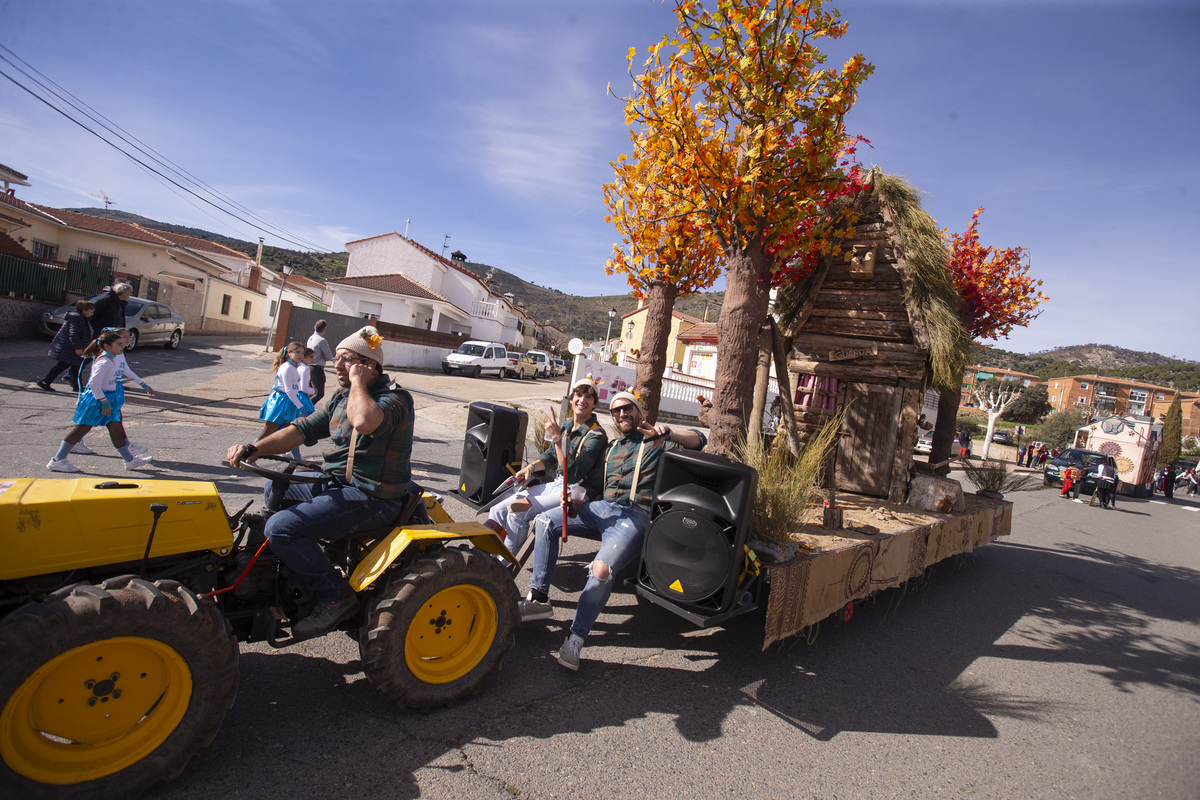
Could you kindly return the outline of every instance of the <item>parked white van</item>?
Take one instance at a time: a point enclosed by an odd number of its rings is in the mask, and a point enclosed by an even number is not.
[[[548,377],[550,368],[550,357],[547,352],[539,350],[529,350],[527,354],[535,363],[537,367],[537,377]]]
[[[444,356],[442,360],[442,369],[445,374],[457,373],[465,373],[473,377],[480,377],[483,373],[492,374],[501,379],[505,378],[508,365],[508,360],[505,345],[499,343],[479,341],[466,341],[457,350]]]

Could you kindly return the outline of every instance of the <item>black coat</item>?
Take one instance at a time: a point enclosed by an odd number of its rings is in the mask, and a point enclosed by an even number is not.
[[[105,327],[120,328],[125,328],[125,310],[127,302],[118,298],[117,294],[110,289],[106,296],[95,302],[94,312],[90,320],[93,338],[98,337]]]
[[[84,349],[92,338],[89,319],[79,312],[72,310],[67,313],[64,323],[57,333],[48,350],[47,355],[61,362],[73,365],[80,365],[84,360],[74,351]]]

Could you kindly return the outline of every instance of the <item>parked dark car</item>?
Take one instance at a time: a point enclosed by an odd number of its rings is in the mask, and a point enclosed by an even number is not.
[[[1081,491],[1090,492],[1095,489],[1096,481],[1095,469],[1101,464],[1106,463],[1115,467],[1116,463],[1112,457],[1099,452],[1078,448],[1070,448],[1057,457],[1049,461],[1044,470],[1044,486],[1061,485],[1063,472],[1069,465],[1073,464],[1081,469],[1083,473]]]
[[[1009,445],[1013,444],[1014,440],[1012,434],[1007,431],[1002,430],[998,431],[995,431],[992,436],[992,442],[1000,444]]]
[[[185,322],[166,305],[142,298],[132,297],[127,301],[125,326],[130,332],[130,340],[126,350],[132,350],[140,343],[161,343],[165,348],[173,350],[179,346],[185,331]],[[67,312],[74,310],[74,304],[60,306],[42,314],[40,326],[43,333],[52,338],[64,322]],[[107,296],[106,292],[88,299],[94,303]]]

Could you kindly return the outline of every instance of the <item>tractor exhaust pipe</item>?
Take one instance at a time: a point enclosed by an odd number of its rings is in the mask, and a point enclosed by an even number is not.
[[[162,503],[154,503],[149,507],[154,517],[145,552],[140,566],[139,577],[144,578],[145,576],[146,565],[150,552],[154,538],[156,528],[160,517],[167,509],[167,505]]]

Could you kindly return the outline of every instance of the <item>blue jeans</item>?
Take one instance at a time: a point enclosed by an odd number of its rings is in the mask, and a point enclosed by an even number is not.
[[[579,598],[571,631],[582,638],[587,636],[611,595],[615,575],[639,556],[649,521],[649,514],[640,508],[600,501],[583,504],[576,519],[568,521],[568,531],[586,531],[600,535],[601,544],[594,560],[607,564],[610,572],[605,580],[598,580],[590,566],[588,580]],[[533,523],[535,540],[531,587],[548,593],[558,555],[562,525],[561,513],[556,510],[539,515]]]
[[[562,483],[560,477],[551,482],[535,486],[493,507],[489,514],[489,519],[498,522],[506,531],[505,546],[514,554],[527,539],[531,521],[544,512],[556,511],[561,516]],[[523,512],[512,511],[510,507],[514,501],[522,498],[530,501],[530,508]]]
[[[267,520],[264,531],[272,551],[288,568],[298,581],[314,595],[318,602],[330,603],[338,600],[351,591],[348,581],[327,559],[318,540],[387,526],[398,516],[403,504],[403,500],[382,500],[371,497],[355,487],[306,484],[295,484],[290,486],[286,496],[306,500],[295,506],[276,512]]]

